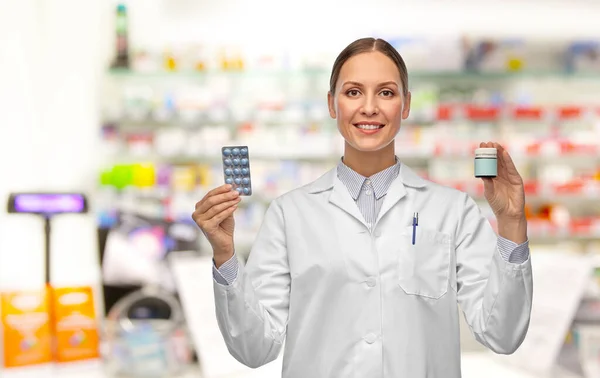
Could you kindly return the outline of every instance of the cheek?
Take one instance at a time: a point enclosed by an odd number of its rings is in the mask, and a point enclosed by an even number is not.
[[[337,111],[338,119],[347,121],[352,118],[357,109],[355,109],[355,107],[351,102],[345,101],[339,101],[338,104]]]
[[[390,104],[390,106],[385,107],[384,114],[388,121],[398,121],[398,122],[402,120],[402,114],[403,110],[402,105],[401,103],[393,103],[395,104]]]

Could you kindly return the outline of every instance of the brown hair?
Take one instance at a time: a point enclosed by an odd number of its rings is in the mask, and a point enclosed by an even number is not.
[[[331,94],[335,94],[335,88],[342,67],[345,62],[352,57],[361,53],[376,51],[379,51],[391,59],[397,67],[399,71],[401,80],[403,94],[407,96],[408,90],[408,72],[404,60],[395,48],[385,40],[372,38],[363,38],[355,41],[350,44],[339,54],[334,63],[330,79],[330,90]]]

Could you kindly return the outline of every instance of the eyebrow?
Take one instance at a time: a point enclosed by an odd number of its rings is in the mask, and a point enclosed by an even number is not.
[[[378,84],[379,87],[384,86],[393,85],[397,87],[398,87],[398,84],[396,82],[392,81],[388,81]],[[360,83],[355,81],[348,81],[344,83],[343,86],[351,85],[360,86],[362,87],[364,85]]]

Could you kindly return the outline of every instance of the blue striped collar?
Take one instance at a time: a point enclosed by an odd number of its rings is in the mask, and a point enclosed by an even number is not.
[[[367,179],[371,181],[376,199],[379,199],[386,195],[389,188],[392,183],[398,176],[401,164],[398,158],[396,156],[396,164],[367,178],[367,177],[361,175],[343,163],[343,159],[340,160],[337,166],[337,176],[348,189],[353,199],[356,201],[364,184]]]

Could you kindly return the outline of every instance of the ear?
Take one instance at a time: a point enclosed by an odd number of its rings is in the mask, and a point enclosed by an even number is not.
[[[336,114],[334,101],[334,97],[330,91],[328,91],[327,98],[329,112],[330,116],[332,119],[336,119]]]
[[[406,96],[405,96],[402,113],[402,119],[407,119],[410,113],[411,98],[411,94],[409,91]]]

